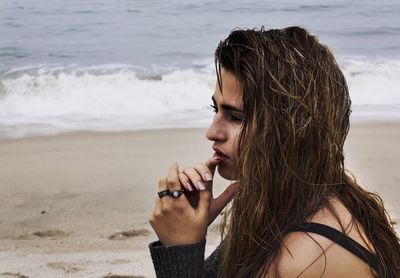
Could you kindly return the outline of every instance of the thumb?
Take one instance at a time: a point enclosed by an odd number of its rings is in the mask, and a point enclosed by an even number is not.
[[[209,209],[210,202],[213,196],[212,189],[213,191],[213,181],[210,181],[206,183],[206,189],[199,192],[199,207],[200,211],[203,211],[208,213]],[[212,177],[214,177],[215,170],[217,165],[219,162],[214,157],[210,157],[205,163],[205,164],[209,169],[211,173]]]
[[[214,176],[215,171],[217,164],[218,166],[219,161],[217,161],[214,157],[210,157],[205,163],[205,164],[209,169],[211,172],[212,176]]]
[[[237,190],[238,183],[236,182],[231,184],[230,184],[218,197],[212,200],[211,201],[209,217],[209,224],[208,222],[209,226],[221,212],[225,207],[232,199]]]
[[[210,203],[212,199],[213,195],[212,194],[212,181],[210,182],[208,182],[206,186],[206,189],[204,190],[199,191],[199,197],[198,210],[199,212],[208,214],[209,212]]]

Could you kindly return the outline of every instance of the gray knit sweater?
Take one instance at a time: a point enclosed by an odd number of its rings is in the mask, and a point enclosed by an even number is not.
[[[155,270],[157,277],[167,278],[194,277],[215,277],[217,276],[220,251],[220,246],[217,247],[209,257],[204,261],[204,257],[206,239],[198,243],[194,244],[172,246],[168,247],[163,245],[158,241],[151,243],[149,247]]]

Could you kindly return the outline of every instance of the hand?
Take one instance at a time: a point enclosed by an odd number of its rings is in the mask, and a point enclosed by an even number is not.
[[[217,163],[219,163],[212,159],[206,162],[207,168],[201,167],[202,171],[201,173],[205,174],[204,170],[209,170],[210,177],[206,174],[202,180],[204,188],[198,183],[194,183],[199,187],[194,187],[200,191],[196,191],[192,187],[190,192],[186,192],[177,199],[167,196],[162,198],[156,197],[156,205],[150,218],[150,222],[160,241],[165,245],[169,246],[181,244],[187,244],[196,243],[205,238],[208,226],[232,198],[237,184],[230,185],[218,198],[213,199],[212,192],[212,179]],[[182,189],[180,178],[185,179],[179,172],[178,165],[174,163],[169,170],[167,178],[159,181],[159,191],[167,189],[171,191]],[[193,184],[194,173],[184,182],[190,180]],[[196,168],[200,169],[198,164]],[[187,173],[192,171],[186,170]]]
[[[199,199],[198,206],[195,208],[191,206],[185,194],[182,194],[179,198],[175,199],[169,196],[166,196],[162,198],[156,197],[155,207],[151,216],[150,217],[150,222],[160,241],[167,246],[196,243],[204,239],[207,231],[208,215],[211,194],[208,190],[199,191]],[[178,164],[176,163],[170,167],[167,178],[159,180],[159,191],[166,190],[174,191],[182,189],[178,176],[179,174]]]
[[[211,194],[210,198],[209,217],[208,225],[210,225],[221,212],[224,208],[231,200],[236,191],[237,187],[237,183],[230,184],[217,198],[213,198],[212,186],[213,186],[212,182],[217,164],[220,163],[212,157],[203,164],[199,163],[193,167],[186,168],[183,172],[179,173],[179,179],[183,187],[187,190],[186,195],[190,203],[193,207],[197,207],[199,199],[198,191],[205,190],[205,189],[209,190]]]

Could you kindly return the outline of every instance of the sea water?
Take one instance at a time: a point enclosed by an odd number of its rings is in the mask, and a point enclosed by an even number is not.
[[[215,84],[215,72],[213,62],[213,52],[219,41],[225,38],[234,27],[249,28],[255,27],[278,28],[295,25],[300,25],[319,37],[320,41],[331,48],[347,78],[353,103],[352,120],[400,120],[400,11],[400,0],[379,1],[363,0],[254,1],[250,0],[231,1],[125,0],[68,0],[0,0],[0,137],[15,137],[75,130],[100,130],[104,131],[175,127],[206,127],[212,119],[211,98]]]

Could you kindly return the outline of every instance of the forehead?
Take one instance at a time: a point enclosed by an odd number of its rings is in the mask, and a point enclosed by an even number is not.
[[[225,103],[240,108],[242,107],[242,97],[243,91],[242,86],[238,78],[234,74],[222,68],[220,76],[222,84],[222,95],[219,87],[218,80],[217,82],[215,91],[214,96],[217,102]]]

